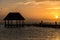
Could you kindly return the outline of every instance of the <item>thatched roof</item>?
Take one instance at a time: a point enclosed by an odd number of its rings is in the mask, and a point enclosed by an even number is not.
[[[18,12],[9,12],[9,14],[3,19],[6,20],[25,20],[23,16]]]

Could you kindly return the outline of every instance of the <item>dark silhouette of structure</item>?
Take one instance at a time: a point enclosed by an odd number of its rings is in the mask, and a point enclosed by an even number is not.
[[[23,16],[18,12],[9,12],[9,13],[4,19],[5,23],[5,27],[20,27],[24,25],[24,20],[25,20]]]
[[[55,25],[57,25],[57,22],[55,22]]]

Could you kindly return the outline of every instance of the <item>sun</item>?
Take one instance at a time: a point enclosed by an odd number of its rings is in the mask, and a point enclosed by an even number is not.
[[[60,17],[56,16],[54,17],[57,19]]]

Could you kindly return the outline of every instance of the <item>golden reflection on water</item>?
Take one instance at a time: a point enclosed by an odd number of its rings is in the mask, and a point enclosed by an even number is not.
[[[52,40],[60,40],[60,36],[58,35],[60,35],[57,29],[56,30],[56,31],[54,35],[54,39],[53,37]]]
[[[60,29],[56,28],[49,28],[37,27],[23,27],[25,28],[21,27],[23,28],[0,28],[0,36],[2,40],[5,38],[5,39],[10,40],[8,39],[15,40],[60,40]],[[8,38],[7,39],[7,37],[8,37]]]
[[[56,39],[54,40],[60,40],[59,33],[56,32]]]

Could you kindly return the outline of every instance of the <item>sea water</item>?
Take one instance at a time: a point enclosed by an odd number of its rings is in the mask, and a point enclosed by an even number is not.
[[[28,26],[17,28],[6,28],[2,25],[0,25],[0,40],[59,40],[60,38],[60,29],[56,28],[48,28],[46,27],[47,28],[39,27],[29,26],[28,28]]]

